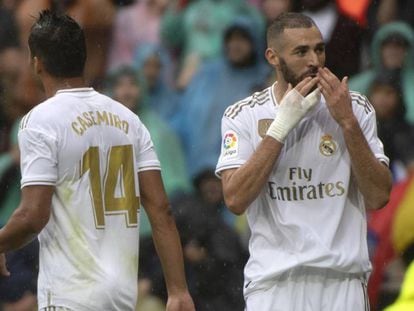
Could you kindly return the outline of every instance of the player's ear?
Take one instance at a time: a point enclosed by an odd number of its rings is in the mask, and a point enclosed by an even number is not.
[[[267,48],[265,52],[265,56],[268,62],[272,67],[277,68],[279,65],[279,57],[277,52],[272,48]]]

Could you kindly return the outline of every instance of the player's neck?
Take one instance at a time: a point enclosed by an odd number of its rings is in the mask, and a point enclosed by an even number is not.
[[[285,81],[281,79],[276,81],[278,82],[273,85],[274,90],[274,94],[278,103],[280,103],[288,87],[288,83]]]
[[[55,95],[57,91],[64,89],[68,89],[77,88],[87,87],[83,78],[84,77],[64,78],[58,78],[47,76],[49,77],[43,77],[42,81],[45,89],[45,91],[47,98],[51,97]]]

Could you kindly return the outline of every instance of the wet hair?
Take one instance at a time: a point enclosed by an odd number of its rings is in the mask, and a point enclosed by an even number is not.
[[[288,13],[283,13],[279,15],[276,19],[272,21],[268,27],[266,36],[267,40],[267,45],[270,46],[271,42],[275,42],[285,29],[306,28],[317,27],[314,21],[309,17],[303,14],[299,13],[291,12],[286,12]]]
[[[46,70],[51,76],[63,78],[79,77],[83,75],[86,59],[86,45],[84,33],[82,29],[76,21],[69,16],[64,14],[60,14],[49,10],[43,10],[34,24],[31,29],[28,41],[31,57],[37,57],[42,60]]]

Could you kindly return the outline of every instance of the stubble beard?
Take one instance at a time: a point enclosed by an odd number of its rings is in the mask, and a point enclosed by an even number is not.
[[[286,62],[283,58],[279,58],[280,66],[280,70],[284,80],[285,81],[291,84],[293,88],[294,87],[301,81],[307,77],[310,76],[316,76],[318,69],[317,67],[313,67],[302,75],[298,76],[290,69]],[[313,89],[317,88],[315,86]]]

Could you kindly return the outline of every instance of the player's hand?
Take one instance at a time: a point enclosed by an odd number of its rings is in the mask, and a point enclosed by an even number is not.
[[[6,263],[6,258],[4,253],[0,253],[0,276],[10,276],[10,273],[7,268]]]
[[[330,112],[332,116],[342,128],[348,124],[354,124],[355,120],[355,116],[352,109],[351,100],[347,83],[349,77],[344,77],[341,82],[329,69],[325,67],[326,68],[319,68],[318,72],[319,80],[318,86],[326,101],[327,107]]]
[[[166,308],[166,311],[195,311],[195,307],[192,299],[187,290],[186,292],[185,292],[181,294],[169,295]]]
[[[312,78],[308,77],[303,80],[293,89],[289,83],[287,91],[283,97],[277,111],[276,117],[270,126],[266,134],[267,135],[272,137],[282,144],[289,133],[302,119],[307,113],[311,109],[320,101],[320,92],[317,88],[312,93],[308,94],[317,84],[320,78],[316,77]]]

